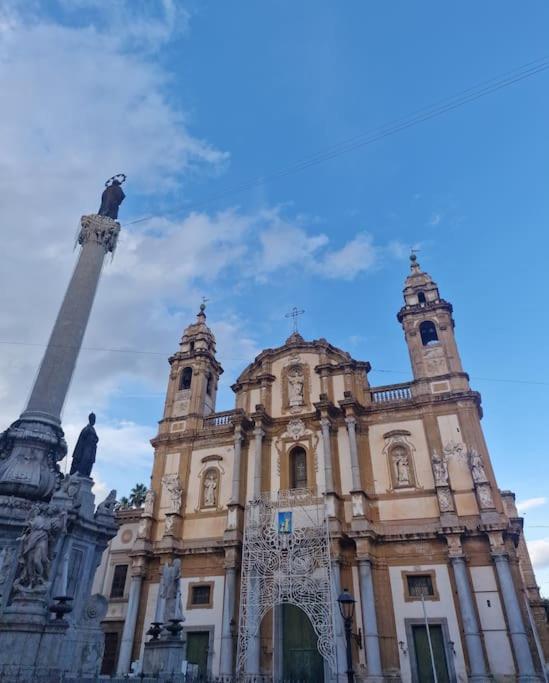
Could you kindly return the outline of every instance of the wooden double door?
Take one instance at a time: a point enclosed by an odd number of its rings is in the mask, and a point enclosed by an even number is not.
[[[290,604],[282,604],[280,608],[282,624],[282,638],[281,679],[293,683],[322,683],[324,679],[324,661],[318,650],[317,643],[317,637],[310,621],[306,614],[299,608]]]

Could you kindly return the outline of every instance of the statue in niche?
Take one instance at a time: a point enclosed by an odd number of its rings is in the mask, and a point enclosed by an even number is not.
[[[154,504],[155,500],[155,492],[151,489],[149,489],[146,494],[143,509],[143,515],[149,516],[153,515]]]
[[[96,457],[98,438],[95,428],[96,417],[93,412],[88,415],[88,424],[81,432],[78,438],[73,454],[70,472],[70,475],[77,474],[85,477],[89,477]]]
[[[162,573],[159,592],[159,597],[164,600],[164,607],[163,622],[166,623],[170,619],[182,617],[180,583],[181,573],[181,561],[179,558],[174,560],[173,565],[164,564],[162,568]]]
[[[105,189],[102,194],[100,207],[97,215],[109,217],[115,220],[118,218],[118,211],[121,204],[125,198],[125,194],[121,187],[126,178],[125,174],[119,174],[118,176],[114,176],[105,183]]]
[[[476,483],[482,483],[487,481],[484,467],[481,456],[475,449],[471,449],[469,453],[469,464],[473,480]]]
[[[37,504],[32,509],[28,524],[23,533],[17,540],[21,542],[21,550],[14,585],[14,591],[19,593],[43,591],[47,588],[51,563],[55,544],[60,534],[66,530],[66,524],[67,512],[56,506],[46,506]]]
[[[301,406],[304,404],[304,375],[300,367],[293,367],[288,375],[288,400],[290,407]]]
[[[448,486],[448,467],[446,462],[444,458],[438,455],[437,451],[433,451],[432,458],[432,465],[434,476],[435,481],[435,485],[440,486]]]
[[[411,476],[409,458],[406,449],[401,446],[398,446],[393,449],[392,454],[396,475],[396,481],[399,486],[411,485]]]
[[[209,470],[206,475],[203,482],[203,507],[215,507],[217,503],[217,496],[218,478],[215,470]]]

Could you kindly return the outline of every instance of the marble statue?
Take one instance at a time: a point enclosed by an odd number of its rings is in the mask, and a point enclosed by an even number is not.
[[[125,198],[125,195],[121,187],[121,181],[116,177],[115,177],[106,182],[106,187],[102,194],[101,201],[101,205],[98,212],[98,215],[109,217],[115,220],[118,218],[118,211],[121,204]]]
[[[179,514],[181,507],[183,490],[178,477],[176,476],[166,476],[164,481],[170,497],[170,513],[175,514]]]
[[[20,556],[13,588],[16,593],[37,592],[46,590],[49,579],[50,567],[56,541],[60,534],[66,530],[66,521],[67,513],[58,507],[38,504],[32,508],[28,524],[23,533],[17,540],[21,542]]]
[[[78,474],[81,476],[89,477],[96,457],[97,444],[99,440],[94,426],[97,418],[93,412],[88,417],[89,423],[81,432],[78,438],[74,451],[71,465],[70,474]]]
[[[155,492],[151,489],[149,489],[146,494],[144,502],[143,511],[143,515],[149,516],[153,515],[154,504],[155,500]]]
[[[410,483],[410,466],[408,456],[403,448],[399,448],[394,450],[394,460],[398,484],[405,485]]]
[[[181,560],[178,558],[173,561],[172,565],[164,564],[162,568],[162,573],[159,592],[159,597],[164,600],[164,607],[163,622],[166,623],[170,619],[181,617],[181,593],[180,589],[181,569]]]
[[[471,449],[469,453],[469,464],[473,481],[476,483],[482,483],[487,481],[484,467],[481,456],[475,449]]]
[[[293,368],[288,375],[288,400],[290,406],[298,406],[303,405],[304,399],[304,377],[300,368]]]
[[[432,455],[432,465],[434,476],[435,481],[435,485],[440,486],[448,486],[448,467],[446,462],[444,458],[438,455],[438,454],[435,450]]]
[[[114,514],[114,510],[117,503],[116,497],[117,493],[113,488],[108,495],[97,507],[96,514],[105,514],[110,515]]]
[[[216,506],[217,500],[217,476],[214,471],[210,471],[207,475],[204,480],[203,487],[203,502],[204,506],[208,507],[212,507]]]

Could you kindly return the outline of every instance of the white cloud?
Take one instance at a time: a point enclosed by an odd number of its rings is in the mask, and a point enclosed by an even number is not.
[[[428,222],[428,226],[435,227],[439,225],[442,219],[442,215],[439,213],[433,213],[430,218]]]
[[[378,262],[378,247],[374,246],[372,236],[366,233],[359,233],[356,237],[337,250],[332,251],[326,254],[322,260],[317,266],[319,271],[328,278],[335,278],[347,280],[352,280],[360,273],[371,269]]]
[[[86,25],[55,23],[40,16],[40,4],[11,3],[0,16],[0,79],[9,97],[4,98],[0,123],[0,202],[3,226],[3,265],[0,271],[0,341],[23,342],[23,346],[3,344],[0,356],[0,429],[8,425],[22,410],[76,258],[72,248],[79,215],[97,210],[103,180],[119,170],[128,173],[128,199],[122,210],[123,220],[132,197],[168,197],[177,188],[180,203],[182,179],[191,172],[217,173],[227,163],[227,154],[191,134],[187,113],[176,108],[168,94],[171,75],[154,58],[149,46],[168,40],[171,34],[185,30],[187,18],[178,13],[178,2],[155,3],[156,13],[139,12],[131,2],[109,3],[79,0],[92,17]],[[167,357],[175,348],[203,293],[224,296],[229,276],[230,287],[269,278],[288,268],[300,268],[304,274],[349,279],[374,266],[381,250],[365,232],[335,248],[309,217],[286,217],[280,208],[268,208],[251,215],[231,208],[212,215],[192,213],[182,220],[159,219],[123,228],[115,260],[105,266],[84,345],[89,348],[165,351],[165,355],[94,350],[81,353],[63,420],[70,448],[92,409],[98,414],[99,444],[96,475],[107,489],[126,478],[128,491],[136,481],[148,481],[152,452],[150,445],[158,415],[151,416],[150,426],[112,419],[112,404],[128,384],[144,392],[164,393],[168,372]],[[228,313],[214,316],[221,359],[226,358],[225,393],[242,365],[259,351],[250,330],[253,323]],[[146,32],[147,51],[134,47],[145,39]],[[75,5],[64,0],[66,13]]]
[[[540,539],[527,542],[527,544],[531,559],[535,569],[538,570],[549,567],[549,538]]]
[[[541,506],[547,503],[547,497],[536,497],[528,499],[521,501],[516,504],[517,509],[521,514],[528,510],[532,508]]]

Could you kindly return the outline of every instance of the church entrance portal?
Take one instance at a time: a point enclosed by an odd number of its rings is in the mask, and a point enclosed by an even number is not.
[[[297,681],[304,683],[317,683],[324,680],[324,661],[318,650],[318,638],[307,615],[299,608],[291,604],[282,604],[280,608],[282,619],[282,680]]]

